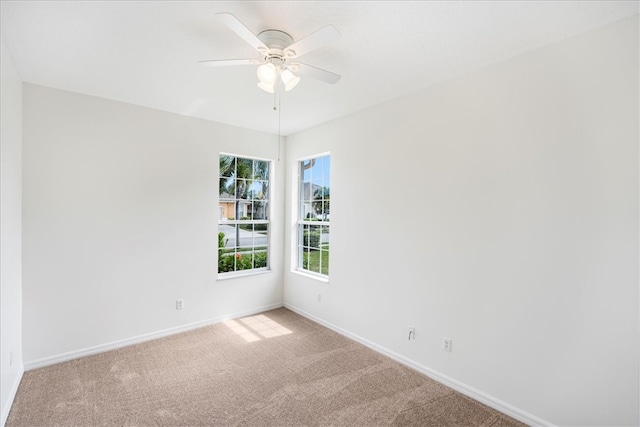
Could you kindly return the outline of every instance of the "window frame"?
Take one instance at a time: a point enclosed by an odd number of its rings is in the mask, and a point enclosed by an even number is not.
[[[295,176],[297,181],[296,186],[296,210],[294,252],[293,267],[293,271],[300,274],[309,276],[315,279],[328,282],[330,277],[329,264],[327,267],[327,274],[310,270],[303,267],[304,239],[304,226],[314,226],[327,227],[330,236],[330,218],[327,220],[314,219],[312,220],[303,218],[304,214],[302,207],[305,200],[303,193],[304,179],[302,171],[302,166],[303,162],[328,157],[331,159],[331,152],[324,152],[297,159],[295,164],[296,168],[296,172]],[[331,183],[332,164],[330,163],[329,168],[328,187],[330,192]],[[322,251],[322,231],[318,248]],[[309,184],[313,186],[313,177]],[[330,254],[330,244],[327,253]],[[320,268],[322,271],[322,262]],[[324,178],[324,172],[322,177]]]
[[[230,271],[220,272],[220,265],[221,249],[218,244],[217,253],[217,279],[221,280],[250,275],[261,274],[271,272],[271,241],[273,209],[273,186],[274,168],[275,162],[271,159],[224,152],[220,152],[218,156],[218,220],[217,235],[220,234],[220,225],[228,225],[237,226],[251,224],[255,231],[255,225],[266,225],[267,236],[266,243],[266,251],[267,255],[266,266],[255,268],[257,267]],[[263,200],[267,203],[266,213],[267,219],[258,219],[240,220],[234,216],[233,220],[225,219],[223,220],[221,204],[223,200],[220,188],[220,181],[222,173],[220,169],[220,160],[222,156],[230,156],[239,159],[267,162],[268,166],[268,171],[267,178],[268,188],[267,197]],[[246,246],[252,248],[251,253],[255,253],[256,245],[254,241],[252,246]],[[240,200],[245,199],[236,199],[234,195],[233,201],[234,205]],[[244,248],[236,244],[235,249]],[[234,256],[242,252],[238,251],[234,253]],[[244,178],[233,177],[236,180]],[[247,199],[251,201],[256,201],[253,199]],[[234,261],[235,268],[237,261]]]

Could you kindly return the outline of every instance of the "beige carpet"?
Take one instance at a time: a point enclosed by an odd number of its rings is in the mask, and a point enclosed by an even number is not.
[[[6,426],[234,426],[371,426],[402,425],[425,426],[518,426],[522,424],[355,342],[283,308],[112,351],[26,372],[22,380]]]

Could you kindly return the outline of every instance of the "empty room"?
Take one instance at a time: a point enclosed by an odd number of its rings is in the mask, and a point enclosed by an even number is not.
[[[640,426],[640,166],[640,1],[7,1],[1,0],[1,304],[0,381],[1,426]]]

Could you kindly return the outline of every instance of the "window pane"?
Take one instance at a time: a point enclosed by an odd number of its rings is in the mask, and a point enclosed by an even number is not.
[[[233,198],[234,191],[234,186],[235,182],[234,179],[223,177],[219,179],[219,194],[221,199],[229,199]]]
[[[301,202],[305,200],[306,199],[305,195],[306,189],[306,183],[305,183],[301,181],[299,187],[298,197]]]
[[[236,182],[236,191],[235,193],[236,199],[247,199],[249,195],[249,181],[245,179],[237,179]]]
[[[328,250],[329,246],[329,237],[330,235],[329,230],[329,226],[323,226],[321,235],[320,244],[322,248]]]
[[[251,178],[253,174],[253,160],[244,158],[237,158],[236,165],[236,177],[246,179]]]
[[[252,253],[251,251],[241,251],[243,250],[237,252],[235,256],[236,260],[236,270],[245,270],[253,268],[253,264]]]
[[[236,246],[236,230],[237,226],[232,224],[226,225],[228,224],[219,224],[219,229],[218,240],[219,246],[224,248],[233,250]]]
[[[268,205],[267,202],[259,201],[255,201],[253,202],[252,203],[252,215],[254,220],[267,220],[268,218],[268,208],[267,210]]]
[[[328,177],[324,177],[322,183],[323,188],[325,197],[329,195],[330,193],[330,180]]]
[[[241,223],[236,226],[239,228],[239,232],[238,236],[239,240],[239,247],[251,247],[252,245],[253,228],[253,224],[249,223]]]
[[[253,178],[257,180],[268,180],[269,178],[269,162],[266,161],[256,160],[254,162],[254,173]]]
[[[316,179],[315,175],[312,180],[311,197],[312,198],[316,198],[319,193],[322,190],[323,186],[323,178],[321,177],[317,177]]]
[[[268,224],[254,224],[254,242],[255,248],[258,248],[266,250],[268,245]]]
[[[223,273],[235,271],[235,261],[234,252],[228,253],[230,252],[220,249],[219,248],[218,261],[218,272]]]
[[[302,247],[300,251],[301,255],[302,255],[301,260],[301,268],[305,270],[308,270],[309,266],[309,256],[308,249],[306,249]]]
[[[302,227],[302,240],[301,245],[304,247],[308,248],[309,244],[309,242],[310,226],[307,224],[303,224]]]
[[[261,234],[263,236],[267,236],[268,228],[268,224],[264,223],[260,224],[254,224],[254,230],[257,234]]]
[[[330,175],[330,156],[325,156],[323,159],[323,176],[328,178]]]
[[[221,201],[219,204],[219,220],[222,221],[228,221],[229,217],[233,215],[233,203],[230,203]]]
[[[250,199],[254,200],[259,198],[260,190],[260,186],[258,181],[249,181],[249,188],[247,192],[247,199]]]
[[[317,158],[311,168],[311,179],[314,181],[321,180],[323,175],[323,158]]]
[[[312,250],[316,250],[320,248],[321,235],[321,231],[322,227],[320,226],[314,225],[310,225],[310,227],[308,245]]]
[[[239,219],[243,216],[244,212],[243,206],[243,202],[234,202],[234,207],[233,216],[229,218],[233,220],[237,220]]]
[[[269,182],[267,181],[258,181],[256,184],[256,191],[255,196],[257,196],[253,198],[260,200],[264,200],[268,199],[269,195]]]
[[[320,218],[324,221],[328,221],[329,220],[330,210],[330,202],[329,200],[325,200],[323,203],[322,214],[322,218]]]
[[[315,273],[319,273],[321,272],[320,263],[321,251],[317,250],[311,250],[309,253],[309,271],[311,271]]]
[[[310,202],[313,200],[314,196],[314,190],[315,192],[314,185],[310,182],[305,182],[304,185],[303,198],[305,202]]]
[[[254,252],[254,268],[263,268],[268,266],[267,252],[265,248],[264,250],[258,250]]]
[[[235,177],[236,160],[234,156],[225,155],[221,155],[220,158],[219,165],[220,173],[220,177]]]
[[[313,205],[311,201],[304,201],[302,208],[302,212],[304,213],[303,218],[304,219],[311,219],[315,218],[315,216],[313,212]]]
[[[303,182],[309,182],[311,178],[311,160],[305,160],[307,161],[300,162],[300,175],[302,179]]]
[[[329,251],[327,250],[322,250],[321,253],[321,266],[320,273],[326,275],[330,274],[329,273]]]

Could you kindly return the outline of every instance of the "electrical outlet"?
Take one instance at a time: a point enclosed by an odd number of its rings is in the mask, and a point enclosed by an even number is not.
[[[448,338],[443,338],[442,343],[442,350],[447,352],[451,352],[452,350],[452,340]]]
[[[180,310],[184,308],[184,300],[182,299],[180,299],[176,301],[176,310]]]
[[[411,326],[408,326],[408,341],[415,340],[415,327]]]
[[[321,302],[321,293],[318,293],[317,296],[317,302]]]

